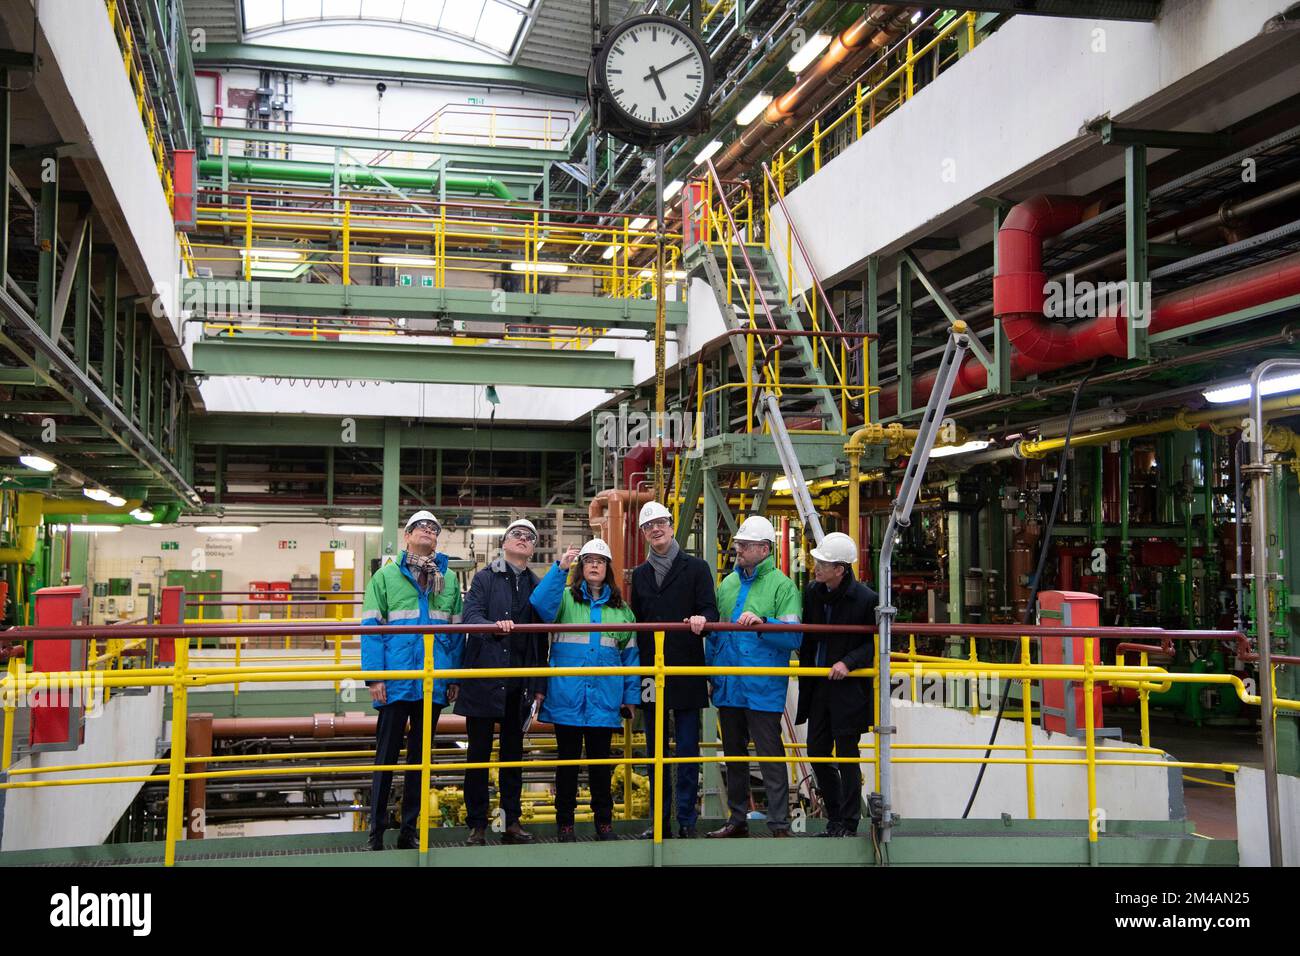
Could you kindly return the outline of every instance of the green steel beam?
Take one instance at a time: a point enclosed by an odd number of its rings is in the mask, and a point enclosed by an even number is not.
[[[1139,21],[1153,21],[1159,16],[1162,0],[1031,0],[980,0],[980,2],[944,2],[941,7],[965,11],[994,12],[1009,14],[1069,18]],[[904,0],[885,0],[886,5],[901,7],[914,5]]]
[[[566,94],[581,98],[586,96],[586,77],[533,68],[477,63],[373,55],[248,44],[208,44],[206,51],[195,54],[194,59],[198,66],[218,65],[291,72],[353,76],[389,80],[393,79],[464,85],[477,85]]]
[[[303,132],[205,126],[203,132],[205,137],[248,142],[280,143],[338,148],[362,151],[375,150],[427,154],[454,160],[469,160],[507,166],[542,167],[548,162],[568,160],[570,154],[566,150],[483,146],[399,140],[376,137],[363,137]],[[231,159],[243,159],[237,156]]]
[[[431,290],[419,287],[263,282],[244,283],[231,279],[186,279],[182,289],[182,302],[202,317],[205,305],[215,305],[218,312],[238,312],[249,303],[255,303],[262,312],[301,315],[339,315],[431,318],[571,327],[629,328],[652,332],[655,324],[655,303],[649,300],[611,299],[579,294],[542,294],[460,289]],[[688,320],[685,302],[670,302],[665,304],[668,327],[683,328]]]
[[[400,470],[401,432],[399,420],[390,418],[383,421],[383,467],[381,509],[382,523],[382,547],[384,556],[397,554],[400,545],[399,530]]]
[[[1147,220],[1149,196],[1147,186],[1147,165],[1146,146],[1138,142],[1127,145],[1125,151],[1125,195],[1127,308],[1126,313],[1127,358],[1145,361],[1150,357],[1148,327],[1151,319],[1149,289],[1148,226]]]
[[[115,250],[110,250],[106,258],[102,304],[103,322],[103,341],[101,365],[101,386],[106,396],[113,402],[117,403],[117,348],[119,317],[121,306],[118,297],[118,258]]]
[[[9,75],[8,69],[0,68],[0,168],[5,178],[5,188],[0,189],[0,286],[4,286],[4,280],[7,274],[9,243],[9,212],[10,190],[8,186],[11,146],[11,109]]]
[[[633,387],[633,361],[606,352],[429,345],[333,342],[241,337],[203,340],[194,344],[192,366],[196,375],[249,375],[292,379],[331,380],[364,380],[473,385],[483,384],[612,389],[624,389]]]
[[[196,445],[280,446],[337,448],[346,447],[378,448],[383,446],[383,418],[355,418],[345,441],[343,427],[337,417],[307,415],[214,413],[195,417],[191,425],[190,440]],[[496,426],[490,438],[485,430],[476,430],[454,425],[415,424],[403,428],[403,446],[454,450],[487,449],[489,441],[495,450],[505,452],[565,451],[580,452],[587,448],[590,437],[588,431]]]

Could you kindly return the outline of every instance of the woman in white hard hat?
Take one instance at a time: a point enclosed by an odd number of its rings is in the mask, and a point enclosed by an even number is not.
[[[874,711],[873,680],[849,677],[849,672],[869,666],[873,656],[873,638],[860,628],[875,624],[876,592],[855,578],[852,566],[858,555],[856,544],[846,533],[828,533],[812,552],[815,580],[806,587],[803,598],[804,624],[845,626],[843,633],[805,632],[800,651],[800,667],[830,668],[828,677],[800,677],[796,724],[807,721],[807,752],[810,757],[830,757],[833,751],[844,763],[815,762],[813,768],[829,823],[822,836],[854,836],[861,816],[861,765],[855,762],[860,757],[859,740],[872,724]]]
[[[631,706],[640,701],[640,679],[636,676],[572,676],[551,676],[539,717],[555,725],[558,760],[580,760],[585,749],[588,760],[604,760],[610,757],[612,735],[632,713]],[[634,622],[634,618],[610,572],[612,555],[606,542],[594,538],[579,550],[571,548],[553,566],[530,596],[540,620],[576,625]],[[638,666],[640,661],[634,632],[577,631],[551,634],[550,667]],[[576,764],[556,768],[555,815],[560,842],[576,842],[574,827],[579,768]],[[611,764],[588,765],[588,779],[597,840],[614,839],[612,820]],[[569,583],[569,569],[577,558],[580,571],[575,580]]]

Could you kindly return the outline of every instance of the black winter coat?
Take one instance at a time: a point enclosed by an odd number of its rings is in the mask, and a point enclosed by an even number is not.
[[[463,605],[462,622],[466,624],[488,624],[507,619],[523,624],[537,623],[529,598],[539,579],[530,569],[519,575],[519,594],[515,593],[515,574],[499,555],[489,566],[476,574]],[[547,667],[549,642],[546,634],[471,633],[466,635],[462,664],[464,668],[494,668],[511,666],[510,655],[511,642],[518,643],[522,661],[516,666]],[[506,680],[502,678],[461,680],[454,708],[455,714],[472,717],[502,717],[505,711]],[[524,690],[524,698],[531,703],[534,694],[546,691],[547,675],[543,673],[527,680]]]
[[[802,723],[809,718],[812,698],[818,682],[828,683],[832,733],[837,736],[863,734],[872,725],[874,716],[874,680],[858,678],[830,681],[826,678],[800,677],[796,723]],[[829,592],[821,583],[813,582],[804,589],[803,620],[804,624],[874,625],[878,596],[871,588],[855,579],[850,569],[834,592]],[[818,648],[825,646],[824,666],[828,667],[842,661],[851,671],[870,666],[874,655],[874,635],[859,632],[833,633],[805,632],[800,649],[800,667],[817,667]],[[829,603],[831,610],[830,621],[826,620],[825,609]]]
[[[634,569],[631,580],[629,603],[637,622],[679,622],[699,614],[714,623],[719,619],[716,602],[714,580],[707,563],[680,550],[659,587],[656,582],[653,566],[647,561]],[[707,678],[700,676],[678,676],[665,679],[666,706],[670,709],[694,710],[708,707]],[[704,637],[684,630],[667,632],[665,636],[664,664],[674,666],[705,666]],[[648,665],[654,662],[654,632],[642,630],[637,637],[641,663]]]

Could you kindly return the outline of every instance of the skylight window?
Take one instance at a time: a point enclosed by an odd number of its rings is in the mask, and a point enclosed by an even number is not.
[[[349,0],[242,0],[246,36],[252,38],[333,23],[353,23],[376,26],[408,27],[418,31],[431,32],[483,50],[498,59],[510,61],[537,4],[536,0]],[[313,36],[309,45],[319,48],[350,49],[348,39],[340,34],[337,40],[321,40]],[[293,44],[292,38],[282,38],[277,42]]]

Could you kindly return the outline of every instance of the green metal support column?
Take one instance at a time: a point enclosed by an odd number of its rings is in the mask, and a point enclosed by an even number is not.
[[[385,419],[384,424],[382,496],[381,512],[383,529],[382,538],[383,556],[394,556],[399,552],[399,534],[400,452],[400,425],[397,419]]]
[[[0,190],[0,289],[6,285],[9,239],[9,194],[8,173],[11,148],[11,105],[9,87],[9,70],[0,68],[0,167],[5,177],[4,188]]]
[[[1126,299],[1127,325],[1127,358],[1147,360],[1150,354],[1147,336],[1150,317],[1150,304],[1148,294],[1148,241],[1147,220],[1148,202],[1146,156],[1146,145],[1132,144],[1125,147],[1126,250],[1127,295]]]
[[[865,331],[872,335],[879,335],[878,293],[879,257],[872,256],[868,258],[866,281],[862,284],[863,308]],[[867,341],[867,383],[868,387],[867,422],[879,422],[879,340],[874,338]],[[849,533],[856,537],[859,529],[850,529]]]
[[[539,453],[539,480],[540,484],[539,491],[539,503],[544,506],[547,502],[548,498],[547,463],[547,454],[544,450]]]
[[[575,502],[580,507],[585,504],[585,479],[582,458],[582,454],[579,450],[575,455]]]
[[[152,396],[154,402],[151,417],[152,430],[147,432],[156,447],[161,447],[164,428],[164,386],[169,363],[162,343],[155,333],[152,347],[153,351],[152,365],[154,377]]]
[[[136,417],[136,347],[139,319],[134,301],[127,301],[124,318],[124,333],[122,363],[122,387],[120,405],[127,416],[132,418]]]
[[[912,274],[910,266],[900,258],[896,271],[896,291],[898,306],[896,322],[896,347],[898,383],[896,416],[903,416],[912,410]]]
[[[86,226],[86,234],[75,266],[76,270],[73,292],[73,354],[79,368],[86,372],[89,365],[89,337],[91,305],[92,259],[92,228],[89,221]]]
[[[150,390],[152,383],[152,343],[153,329],[151,324],[146,318],[137,330],[137,351],[139,356],[138,385],[138,399],[135,413],[142,432],[147,434],[149,430],[149,410],[152,406]]]
[[[443,476],[444,454],[444,450],[440,447],[436,449],[435,460],[435,486],[434,503],[435,507],[441,507],[443,502]]]
[[[1282,494],[1276,498],[1282,510],[1278,533],[1285,547],[1278,554],[1286,556],[1282,569],[1282,585],[1289,596],[1279,617],[1282,624],[1273,635],[1275,652],[1290,655],[1300,654],[1300,612],[1295,605],[1294,595],[1300,592],[1300,581],[1295,580],[1300,563],[1292,558],[1300,544],[1300,508],[1295,504],[1300,498],[1297,476],[1289,469],[1284,467],[1281,474]],[[1275,739],[1278,771],[1292,775],[1300,774],[1300,718],[1293,712],[1278,712]],[[1300,667],[1285,666],[1277,668],[1275,696],[1295,700],[1300,693]]]
[[[218,505],[222,503],[225,472],[225,445],[217,445],[215,452],[216,458],[215,465],[214,488],[214,503]]]
[[[947,536],[947,567],[949,583],[948,618],[949,623],[963,623],[963,612],[964,582],[970,559],[968,555],[970,536],[969,520],[960,508],[950,508],[945,513]],[[961,505],[961,497],[957,480],[949,482],[945,495],[950,505]],[[959,652],[964,640],[957,638]]]
[[[110,250],[106,256],[103,295],[101,305],[103,320],[103,348],[101,362],[101,388],[110,401],[116,401],[116,380],[117,368],[116,355],[119,319],[121,305],[118,299],[118,259],[115,250]]]
[[[1011,348],[1001,319],[995,316],[993,324],[994,338],[993,348],[994,368],[987,377],[989,390],[998,394],[1010,394],[1012,390],[1011,379]],[[994,208],[994,239],[993,246],[994,274],[998,275],[997,239],[1004,217],[1010,206],[999,203]]]
[[[718,557],[717,531],[719,515],[719,505],[715,492],[717,485],[716,474],[712,482],[707,480],[707,473],[703,484],[703,492],[702,557],[709,565],[715,581],[717,580]]]
[[[325,450],[326,472],[325,494],[327,506],[332,506],[334,502],[335,478],[335,450],[333,446],[327,446]]]
[[[57,156],[42,161],[42,183],[38,209],[39,219],[36,228],[38,252],[38,272],[36,298],[36,318],[42,330],[48,334],[52,328],[53,307],[56,295],[57,271],[58,203],[59,190],[57,177],[58,163]],[[48,182],[45,178],[45,165],[47,161],[51,163],[54,174]],[[48,358],[38,356],[38,367],[49,368]]]

